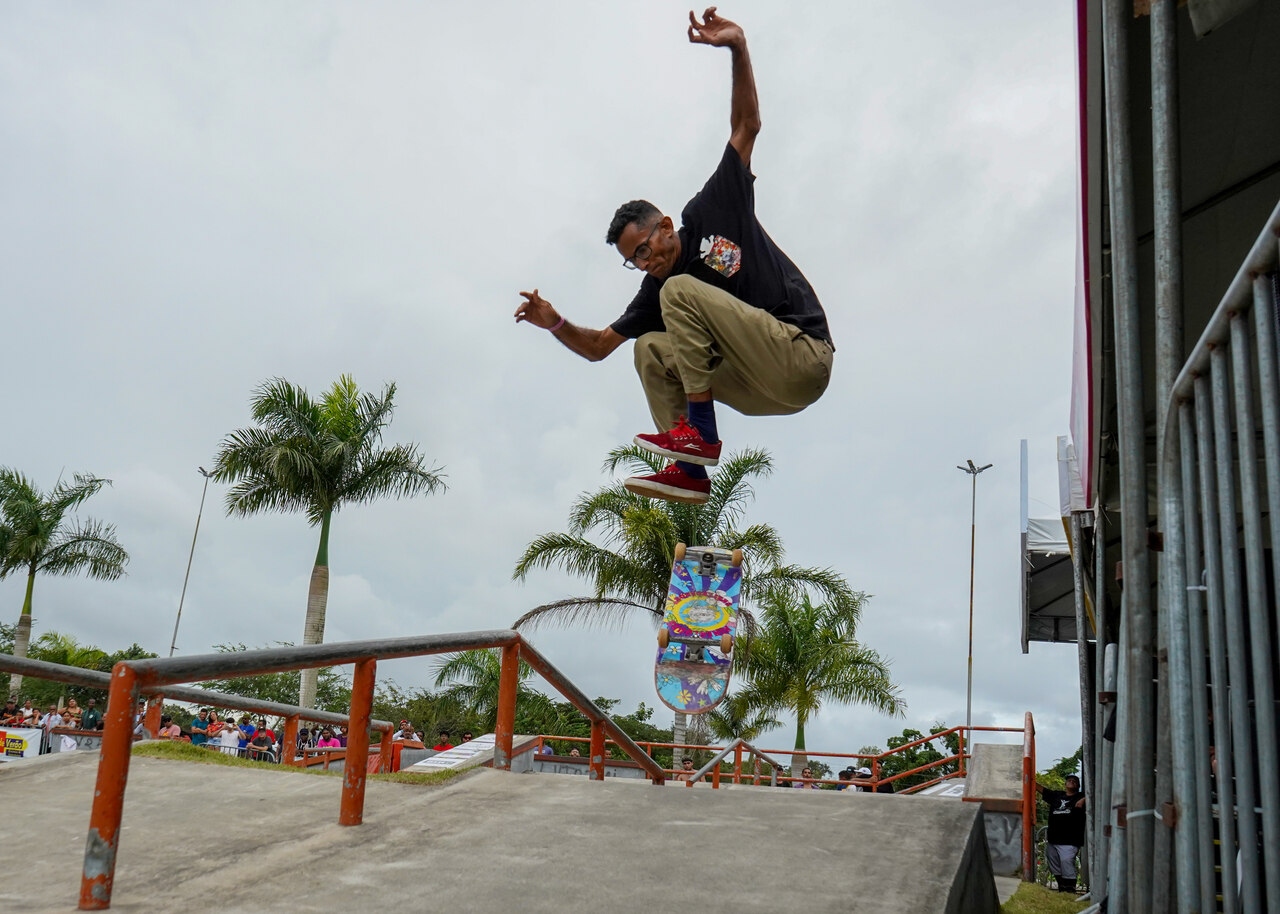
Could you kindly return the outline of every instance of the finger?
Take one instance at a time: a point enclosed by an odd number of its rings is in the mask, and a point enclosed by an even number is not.
[[[710,21],[716,17],[716,13],[717,7],[712,6],[706,9],[703,15],[704,23],[710,23]]]

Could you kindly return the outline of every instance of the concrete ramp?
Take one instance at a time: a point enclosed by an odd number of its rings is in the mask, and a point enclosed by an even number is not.
[[[1022,747],[1014,745],[973,744],[963,799],[969,803],[980,804],[984,811],[985,830],[993,871],[996,875],[1017,876],[1022,872]]]
[[[611,911],[771,909],[876,914],[997,914],[997,904],[979,804],[947,803],[894,795],[741,787],[719,791],[614,779],[599,783],[582,778],[476,770],[438,788],[374,782],[368,785],[364,826],[337,826],[339,778],[134,758],[125,807],[112,910],[130,912],[177,910],[325,912],[379,908],[519,912]],[[0,795],[23,799],[6,805],[6,827],[0,830],[0,859],[20,861],[31,880],[0,880],[0,911],[73,911],[96,768],[95,753],[78,754],[0,767]]]

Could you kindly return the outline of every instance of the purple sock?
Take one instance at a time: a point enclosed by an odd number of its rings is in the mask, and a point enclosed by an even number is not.
[[[700,402],[688,401],[687,417],[690,424],[697,428],[703,439],[709,444],[715,444],[719,442],[714,409],[714,401],[709,400]]]
[[[703,466],[682,461],[676,461],[676,466],[692,478],[701,480],[708,478],[707,469]]]

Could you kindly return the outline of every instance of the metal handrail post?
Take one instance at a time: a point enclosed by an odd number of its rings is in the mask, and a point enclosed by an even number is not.
[[[113,669],[107,708],[83,866],[79,904],[79,910],[105,910],[110,904],[123,808],[123,802],[133,741],[133,716],[138,693],[136,673],[124,662],[120,662]]]
[[[379,773],[390,773],[393,769],[394,748],[392,739],[393,735],[391,731],[381,731],[379,750]]]
[[[602,721],[592,720],[590,731],[590,753],[589,776],[591,780],[603,781],[605,774],[604,760],[605,756],[605,736]]]
[[[733,781],[735,785],[740,783],[741,778],[742,760],[742,747],[740,743],[735,748],[735,755],[733,773]]]
[[[147,704],[142,726],[148,738],[155,738],[159,731],[163,708],[163,694],[154,694],[146,697]]]
[[[286,718],[281,743],[281,760],[287,764],[293,764],[295,760],[300,717],[295,714]]]
[[[1255,711],[1258,797],[1262,812],[1262,860],[1267,894],[1274,898],[1280,890],[1280,761],[1277,757],[1277,735],[1269,610],[1261,513],[1262,499],[1258,477],[1258,459],[1256,451],[1253,373],[1250,342],[1245,315],[1238,313],[1231,317],[1231,346],[1240,484],[1240,505],[1243,517],[1246,595],[1253,679],[1253,700]]]
[[[339,821],[340,825],[352,826],[362,824],[367,773],[371,708],[376,678],[376,661],[371,658],[358,661],[355,665],[352,683],[351,706],[351,723],[348,730]]]
[[[499,679],[498,704],[495,725],[495,746],[493,768],[510,771],[519,678],[520,646],[518,642],[502,647]]]

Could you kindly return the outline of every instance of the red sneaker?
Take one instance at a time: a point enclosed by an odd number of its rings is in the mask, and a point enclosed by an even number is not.
[[[710,444],[705,441],[697,428],[689,424],[682,414],[674,428],[667,432],[661,433],[636,435],[633,440],[635,444],[651,452],[668,458],[706,466],[717,465],[722,447],[721,443]]]
[[[624,483],[625,488],[639,495],[690,504],[702,504],[708,500],[711,483],[709,479],[696,479],[690,476],[673,463],[657,474],[629,478]]]

